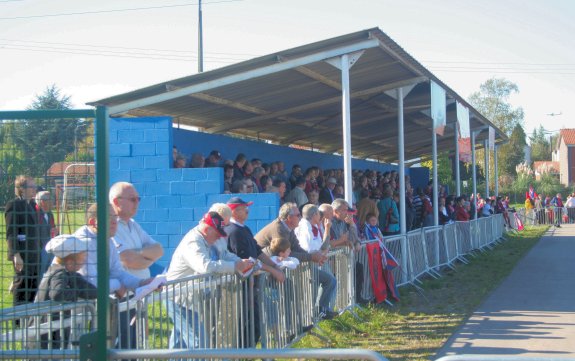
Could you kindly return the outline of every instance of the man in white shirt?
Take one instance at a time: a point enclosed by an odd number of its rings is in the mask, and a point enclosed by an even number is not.
[[[118,229],[114,241],[122,262],[127,271],[133,275],[140,278],[149,278],[150,274],[149,267],[163,255],[163,248],[161,244],[152,239],[133,218],[137,212],[140,200],[139,195],[133,185],[127,182],[117,182],[111,188],[109,194],[109,201],[118,216]]]

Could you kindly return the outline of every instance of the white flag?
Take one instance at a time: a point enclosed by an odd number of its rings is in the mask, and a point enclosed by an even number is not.
[[[446,93],[444,89],[440,86],[432,81],[431,82],[431,114],[433,121],[433,128],[436,134],[443,136],[446,123]]]

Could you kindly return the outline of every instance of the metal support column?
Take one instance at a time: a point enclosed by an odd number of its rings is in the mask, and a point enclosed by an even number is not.
[[[403,92],[403,88],[398,88],[397,91],[398,127],[398,149],[399,171],[399,181],[400,189],[399,187],[400,201],[400,232],[403,236],[407,233],[406,224],[406,201],[405,197],[406,193],[405,178],[405,170],[404,147],[404,135]]]
[[[432,153],[433,175],[433,194],[432,199],[433,205],[432,203],[433,209],[433,221],[434,226],[438,226],[438,176],[437,165],[438,167],[437,160],[437,136],[434,129],[432,129]]]
[[[349,54],[345,54],[341,56],[342,98],[342,122],[343,138],[344,160],[345,193],[345,200],[351,205],[353,204],[352,185],[351,149],[351,133],[350,124],[351,120],[350,111],[350,95],[349,72]]]
[[[455,166],[455,174],[456,192],[456,196],[460,196],[461,194],[461,181],[460,174],[459,147],[458,138],[459,140],[458,127],[457,123],[454,123],[455,150],[454,160]]]
[[[477,208],[476,203],[477,205],[476,198],[477,191],[476,184],[476,167],[475,144],[475,140],[476,134],[473,130],[471,133],[471,145],[472,167],[472,186],[473,192],[472,190],[473,202],[476,202],[475,203],[472,208],[474,209],[474,214],[472,215],[472,219],[476,219],[477,217]],[[471,201],[471,196],[470,199]]]
[[[494,148],[494,193],[496,197],[499,196],[498,177],[498,145],[495,145]]]
[[[484,199],[488,199],[489,197],[489,182],[490,178],[489,165],[489,142],[486,138],[486,140],[484,140],[484,154],[485,184],[485,192]]]

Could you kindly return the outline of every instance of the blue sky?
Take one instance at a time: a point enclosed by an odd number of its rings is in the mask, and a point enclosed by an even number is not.
[[[569,106],[575,97],[575,1],[567,0],[532,1],[401,0],[357,0],[353,1],[331,0],[203,0],[205,71],[257,56],[377,26],[464,98],[478,90],[481,83],[493,76],[505,78],[519,85],[520,93],[512,97],[511,103],[525,109],[525,127],[528,134],[541,123],[548,131],[575,126],[575,113]],[[82,107],[84,103],[197,72],[197,1],[175,0],[102,0],[96,1],[46,0],[0,0],[0,110],[21,109],[30,103],[33,96],[54,83],[70,96],[75,106]],[[546,115],[561,112],[560,116]]]

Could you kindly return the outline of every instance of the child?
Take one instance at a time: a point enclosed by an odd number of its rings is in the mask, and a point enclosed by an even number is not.
[[[50,300],[61,302],[76,302],[79,298],[86,299],[95,299],[97,296],[97,289],[77,272],[83,265],[86,259],[88,246],[86,242],[71,235],[59,235],[48,242],[45,248],[48,253],[54,255],[54,261],[43,276],[34,302],[41,302]],[[51,344],[51,349],[66,349],[70,332],[70,326],[63,329],[52,331]],[[41,337],[41,349],[49,349],[49,335],[44,333]],[[59,313],[52,314],[52,320],[59,320]]]
[[[383,236],[378,226],[378,217],[374,213],[370,213],[366,215],[366,222],[363,227],[363,232],[365,236],[366,240],[382,240]]]
[[[270,251],[272,255],[271,259],[278,265],[282,268],[295,269],[299,265],[299,261],[295,258],[289,257],[291,250],[291,245],[288,239],[282,238],[275,238],[271,240],[270,247]]]

